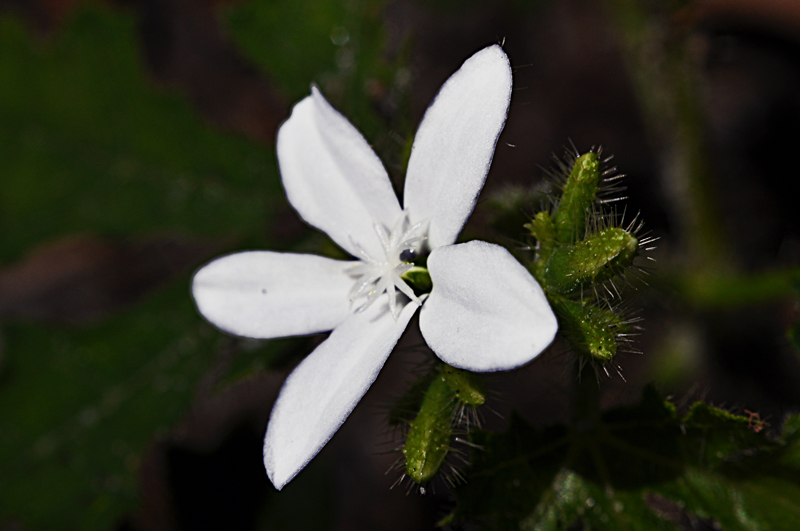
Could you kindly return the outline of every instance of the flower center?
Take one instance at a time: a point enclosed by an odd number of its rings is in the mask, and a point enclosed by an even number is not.
[[[403,212],[388,235],[384,226],[379,221],[374,221],[373,225],[383,248],[383,257],[370,256],[356,241],[351,240],[362,261],[349,269],[350,275],[355,278],[355,283],[350,291],[349,298],[351,305],[360,297],[365,296],[366,300],[355,312],[361,313],[374,303],[385,291],[388,295],[388,304],[393,317],[397,319],[399,312],[397,298],[398,290],[416,304],[422,304],[413,290],[401,276],[415,266],[410,262],[415,256],[423,241],[427,238],[427,221],[411,225],[406,214]]]

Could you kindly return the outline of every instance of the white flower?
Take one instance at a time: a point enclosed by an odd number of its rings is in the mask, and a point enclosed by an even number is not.
[[[421,302],[401,278],[411,253],[429,248],[428,267],[434,286],[423,307],[419,323],[425,339],[440,358],[451,365],[479,372],[510,369],[528,362],[550,344],[556,332],[556,320],[538,283],[504,248],[482,242],[453,245],[475,205],[490,166],[497,140],[505,123],[511,92],[511,72],[508,59],[500,46],[491,46],[475,54],[444,84],[419,125],[409,161],[402,210],[383,166],[361,134],[312,87],[312,94],[297,104],[277,135],[277,155],[287,198],[305,221],[323,231],[359,261],[338,261],[318,256],[260,251],[237,253],[212,261],[195,275],[192,290],[199,310],[209,321],[225,331],[246,337],[269,338],[333,331],[288,377],[273,408],[265,438],[264,461],[270,480],[280,490],[322,449],[368,389]]]

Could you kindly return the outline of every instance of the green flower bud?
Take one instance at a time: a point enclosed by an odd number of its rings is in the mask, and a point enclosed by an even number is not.
[[[589,152],[577,158],[563,188],[563,193],[558,207],[554,215],[556,235],[559,241],[563,243],[574,243],[584,236],[586,218],[596,200],[600,178],[601,162],[596,152]]]
[[[617,355],[618,339],[625,336],[628,331],[628,325],[626,320],[607,307],[586,304],[562,297],[553,297],[551,301],[559,320],[560,330],[570,341],[575,348],[578,354],[589,356],[591,360],[602,363],[610,361]]]
[[[452,367],[448,365],[444,365],[442,369],[442,378],[455,395],[456,400],[467,406],[477,407],[483,405],[486,400],[486,390],[482,378],[478,374]]]
[[[405,444],[402,450],[406,463],[406,472],[409,477],[418,484],[423,485],[430,481],[437,473],[443,464],[450,448],[450,441],[453,431],[451,420],[455,398],[454,392],[444,377],[438,376],[431,380],[430,384],[425,393],[417,416],[410,424]]]
[[[537,253],[538,259],[533,266],[532,273],[537,280],[544,285],[544,275],[547,263],[556,245],[556,237],[555,226],[552,218],[547,211],[542,211],[537,213],[532,222],[523,226],[537,239]]]
[[[562,246],[555,249],[544,267],[544,282],[548,289],[564,294],[573,292],[587,285],[601,283],[610,279],[632,265],[639,248],[639,240],[633,235],[621,228],[613,227],[601,230],[574,245]]]
[[[390,423],[398,424],[402,421],[408,423],[408,430],[402,452],[405,459],[405,472],[414,482],[423,485],[430,481],[440,470],[451,448],[450,443],[454,433],[454,426],[464,420],[469,425],[471,416],[464,414],[465,408],[474,408],[486,402],[486,391],[480,375],[452,367],[445,364],[439,364],[432,372],[417,380],[409,391],[398,403],[390,414]],[[409,410],[412,406],[415,412],[413,420],[409,420]]]

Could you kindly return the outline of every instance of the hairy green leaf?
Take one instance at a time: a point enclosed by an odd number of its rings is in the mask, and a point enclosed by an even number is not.
[[[701,403],[695,404],[684,418],[679,417],[673,405],[663,401],[653,389],[648,387],[638,405],[606,411],[598,421],[579,420],[569,426],[557,425],[537,430],[516,416],[504,434],[476,434],[473,441],[485,449],[476,453],[465,484],[458,488],[456,518],[475,520],[492,529],[565,529],[579,519],[587,529],[620,530],[677,529],[655,503],[656,499],[702,518],[714,519],[726,530],[794,530],[800,520],[800,417],[787,418],[780,439],[770,439],[757,419],[740,416]]]

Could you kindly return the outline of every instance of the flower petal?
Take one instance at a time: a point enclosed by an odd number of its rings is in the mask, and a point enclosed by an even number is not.
[[[264,442],[264,462],[269,477],[277,489],[281,489],[317,454],[338,429],[373,382],[418,306],[413,303],[406,304],[396,321],[383,301],[362,313],[352,314],[289,375],[272,410]]]
[[[505,124],[511,95],[512,79],[509,61],[501,47],[494,45],[480,51],[471,57],[447,80],[426,112],[416,134],[408,166],[404,196],[405,207],[413,224],[426,219],[430,222],[429,245],[433,248],[454,243],[474,207],[488,173],[498,138]]]
[[[225,331],[236,335],[258,338],[269,338],[308,334],[331,330],[344,320],[350,312],[348,294],[354,282],[346,271],[356,262],[339,261],[312,255],[295,254],[264,251],[251,251],[229,255],[212,261],[197,272],[192,283],[192,292],[200,313],[213,324]]]
[[[428,266],[434,287],[423,307],[420,316],[420,329],[427,343],[442,360],[455,367],[481,372],[507,370],[523,365],[541,353],[553,340],[557,330],[557,321],[540,286],[525,268],[505,249],[497,245],[479,241],[437,248],[429,255]]]
[[[290,117],[279,129],[277,139],[277,155],[283,183],[289,201],[306,222],[328,234],[337,244],[354,256],[360,256],[350,237],[372,256],[383,257],[383,249],[372,225],[375,219],[390,229],[402,212],[384,167],[362,135],[337,111],[327,102],[316,87],[312,87],[312,94],[296,104]]]

